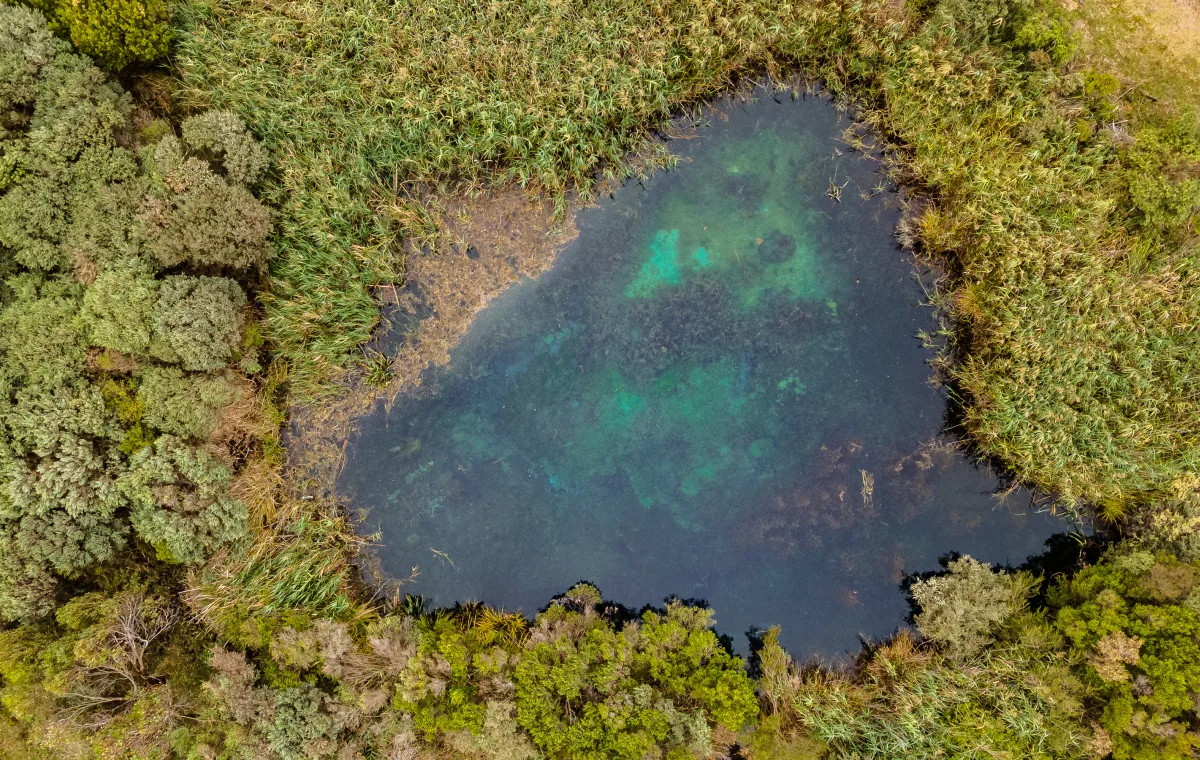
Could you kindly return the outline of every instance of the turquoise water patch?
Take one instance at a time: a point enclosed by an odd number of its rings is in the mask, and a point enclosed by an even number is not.
[[[638,276],[626,289],[626,297],[651,297],[659,286],[678,284],[681,280],[678,245],[679,229],[671,230],[658,230],[649,245],[649,258],[642,266]]]
[[[827,102],[766,99],[734,107],[692,139],[670,143],[685,158],[677,169],[619,189],[612,200],[579,213],[579,236],[540,279],[515,286],[490,304],[452,355],[450,367],[429,371],[420,396],[398,399],[391,413],[366,416],[348,449],[339,487],[382,533],[381,564],[399,577],[421,572],[405,589],[441,604],[476,599],[531,612],[576,581],[588,578],[612,598],[636,608],[671,594],[708,599],[723,633],[782,624],[784,642],[798,653],[856,648],[858,633],[887,634],[908,611],[897,587],[904,573],[934,569],[940,554],[957,549],[990,562],[1020,561],[1061,525],[1017,508],[1021,491],[998,509],[996,478],[967,461],[940,437],[947,401],[929,381],[929,355],[915,335],[934,327],[911,263],[892,243],[897,204],[853,190],[879,185],[878,162],[834,149],[844,124]],[[824,194],[833,175],[849,183],[839,203]]]

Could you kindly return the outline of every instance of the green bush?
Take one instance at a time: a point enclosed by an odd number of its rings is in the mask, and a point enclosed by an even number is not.
[[[87,326],[90,343],[127,354],[144,355],[150,349],[155,309],[158,302],[159,282],[146,274],[131,270],[109,270],[98,276],[85,292],[80,316]]]
[[[1105,701],[1101,723],[1112,737],[1114,760],[1180,760],[1191,757],[1200,745],[1200,733],[1195,730],[1197,705],[1194,698],[1200,689],[1200,566],[1145,552],[1116,553],[1098,565],[1084,569],[1074,578],[1056,585],[1049,600],[1058,610],[1056,623],[1077,653],[1087,659],[1089,676]]]
[[[984,759],[1002,757],[1049,760],[1103,756],[1104,738],[1085,727],[1087,689],[1073,672],[1073,661],[1063,653],[1063,641],[1043,617],[1026,614],[1012,619],[989,645],[970,659],[949,659],[916,643],[905,631],[882,644],[865,648],[851,673],[795,666],[779,647],[772,632],[764,640],[760,660],[764,666],[759,685],[777,717],[780,733],[802,748],[804,738],[829,748],[829,757],[934,759],[947,757]]]
[[[247,301],[244,293],[235,281],[223,278],[171,275],[162,280],[155,309],[153,337],[150,351],[158,359],[169,362],[177,362],[185,369],[195,371],[217,370],[228,364],[241,345],[243,310]]]
[[[1030,591],[1038,581],[1025,573],[1012,574],[993,571],[989,565],[965,556],[948,563],[946,574],[918,581],[911,586],[911,594],[920,611],[914,616],[917,627],[925,637],[939,645],[953,658],[964,659],[976,656],[992,641],[999,628],[1025,609]]]
[[[130,520],[138,535],[156,548],[159,559],[170,562],[197,563],[216,547],[245,535],[247,515],[245,506],[226,494],[231,473],[227,465],[206,452],[189,446],[173,436],[164,435],[131,458],[128,471],[118,479],[118,486],[129,500],[131,507]]]
[[[221,411],[237,397],[237,391],[228,379],[219,375],[187,375],[177,368],[167,367],[146,367],[141,371],[138,397],[144,405],[146,423],[162,432],[186,438],[207,439],[218,423]]]
[[[185,262],[193,266],[211,266],[243,269],[263,265],[269,253],[266,240],[270,225],[268,211],[246,187],[256,182],[266,165],[266,155],[231,112],[209,112],[184,121],[182,141],[169,134],[159,142],[154,153],[154,170],[162,183],[170,192],[150,206],[151,248],[164,265],[174,266]],[[225,177],[213,170],[216,166],[224,168]]]
[[[148,592],[149,586],[161,586],[167,579],[160,576],[125,572],[116,574],[94,591],[81,594],[64,604],[53,618],[0,632],[0,703],[8,714],[24,724],[26,736],[51,757],[158,758],[180,714],[180,705],[197,697],[198,677],[203,667],[194,656],[192,642],[203,638],[189,625],[170,595]],[[170,676],[170,687],[162,682]]]
[[[1200,122],[1193,111],[1164,126],[1149,126],[1140,130],[1123,156],[1130,201],[1140,214],[1142,224],[1152,231],[1162,233],[1178,229],[1200,212]]]
[[[52,28],[69,39],[80,52],[92,58],[98,66],[109,71],[118,71],[133,63],[154,63],[167,54],[172,37],[167,4],[164,0],[28,0],[28,4],[43,11],[50,20]]]
[[[710,628],[712,612],[669,602],[665,615],[651,611],[619,630],[595,612],[601,598],[593,587],[579,585],[538,617],[531,641],[515,671],[517,719],[539,749],[551,758],[640,758],[655,749],[703,758],[712,751],[710,734],[712,722],[736,731],[758,715],[753,684],[742,669],[742,661],[726,652]]]

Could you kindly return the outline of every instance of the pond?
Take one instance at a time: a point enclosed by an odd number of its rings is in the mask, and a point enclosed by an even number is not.
[[[936,569],[938,556],[953,549],[995,563],[1022,562],[1065,524],[1030,508],[1030,495],[1019,489],[1000,499],[997,475],[968,461],[945,434],[947,397],[931,380],[930,351],[916,335],[936,327],[913,263],[893,240],[899,213],[875,160],[839,140],[848,123],[826,100],[767,95],[752,103],[727,103],[691,136],[669,143],[682,163],[643,182],[628,182],[602,203],[577,215],[579,234],[542,277],[513,286],[482,311],[443,369],[427,371],[427,391],[365,416],[348,447],[338,487],[383,535],[379,556],[385,571],[402,578],[417,564],[421,574],[404,589],[440,606],[473,599],[532,613],[577,580],[589,580],[613,601],[636,607],[672,596],[706,599],[715,610],[719,630],[738,639],[751,627],[783,626],[782,642],[797,654],[855,649],[860,634],[883,636],[901,623],[908,609],[898,586],[905,573]]]

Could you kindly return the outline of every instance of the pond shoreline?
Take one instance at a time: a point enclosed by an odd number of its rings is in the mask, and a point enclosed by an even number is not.
[[[847,152],[845,118],[824,98],[769,97],[753,101],[726,101],[681,143],[679,167],[624,186],[609,200],[575,217],[583,234],[565,258],[546,245],[545,274],[479,299],[459,295],[487,290],[471,277],[494,261],[462,236],[464,252],[434,259],[446,274],[430,299],[464,318],[439,326],[440,305],[399,342],[398,376],[351,429],[339,494],[358,510],[363,532],[386,525],[375,565],[401,574],[417,563],[422,574],[405,590],[432,596],[437,604],[473,598],[510,607],[539,604],[582,575],[631,606],[670,593],[707,597],[737,631],[764,617],[781,621],[789,643],[819,635],[821,651],[831,651],[838,619],[854,630],[883,631],[866,614],[897,614],[902,571],[929,569],[939,553],[956,547],[990,561],[1023,560],[972,536],[981,519],[1026,551],[1037,550],[1022,526],[971,489],[1003,490],[939,439],[946,401],[929,387],[932,353],[915,335],[933,329],[912,256],[896,247],[897,196],[883,193],[883,165],[867,153]],[[822,572],[831,568],[825,625],[777,616],[819,600],[782,591]],[[916,529],[908,523],[931,508],[962,534],[935,549],[929,543],[941,528]],[[407,296],[420,297],[431,280],[417,275]],[[881,542],[879,562],[860,557],[862,548]],[[619,558],[650,586],[610,565]],[[825,558],[823,543],[853,543]],[[446,338],[423,351],[421,334]],[[767,588],[780,599],[749,603]],[[727,599],[731,582],[749,586]],[[880,395],[897,394],[898,403],[880,403]]]

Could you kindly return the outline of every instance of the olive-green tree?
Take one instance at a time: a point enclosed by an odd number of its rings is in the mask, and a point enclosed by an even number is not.
[[[100,563],[112,563],[129,544],[143,541],[168,562],[193,563],[245,532],[246,509],[228,494],[232,473],[227,458],[201,447],[234,395],[225,367],[241,355],[247,298],[238,283],[220,271],[257,266],[265,260],[269,215],[248,190],[267,166],[263,153],[233,114],[220,112],[187,120],[182,139],[170,133],[153,145],[139,146],[132,125],[133,103],[126,93],[51,31],[43,15],[27,7],[0,5],[0,356],[0,615],[7,620],[32,620],[53,610],[66,577],[78,583]],[[145,4],[70,2],[70,18],[135,24]],[[99,35],[92,42],[116,45],[120,40]]]

